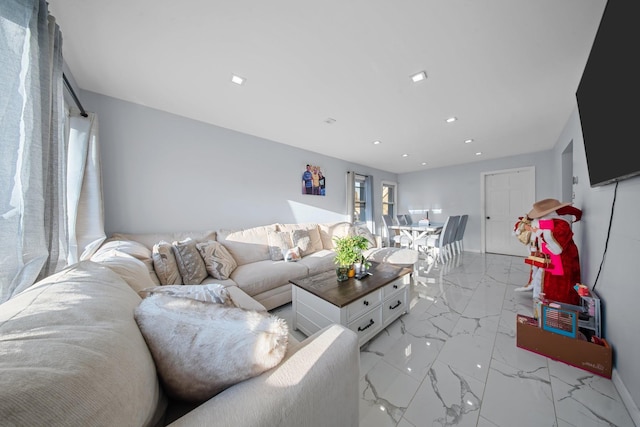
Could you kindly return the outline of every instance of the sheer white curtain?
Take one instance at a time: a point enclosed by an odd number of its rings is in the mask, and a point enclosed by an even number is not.
[[[0,302],[5,301],[42,278],[66,266],[68,245],[66,194],[66,181],[67,149],[64,136],[64,113],[62,66],[62,36],[54,18],[49,15],[46,0],[3,0],[0,4],[0,184]]]
[[[88,113],[88,118],[73,114],[68,121],[69,134],[68,139],[67,204],[68,208],[69,246],[68,264],[72,264],[80,260],[89,259],[106,238],[104,231],[104,217],[102,183],[97,116],[93,113]]]

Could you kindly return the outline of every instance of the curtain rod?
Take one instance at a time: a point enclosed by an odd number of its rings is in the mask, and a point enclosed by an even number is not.
[[[76,94],[69,82],[65,74],[63,72],[63,76],[64,84],[67,89],[70,93],[75,103],[80,110],[82,116],[84,117],[88,117],[88,116]]]

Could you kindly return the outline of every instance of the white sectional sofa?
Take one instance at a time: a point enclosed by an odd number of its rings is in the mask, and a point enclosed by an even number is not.
[[[0,306],[0,426],[58,426],[62,427],[109,426],[269,426],[358,426],[359,349],[355,333],[339,325],[333,325],[300,342],[289,336],[285,357],[277,366],[255,377],[240,382],[203,402],[191,403],[169,400],[156,370],[153,356],[134,318],[134,312],[142,300],[132,287],[145,286],[137,283],[141,276],[134,272],[139,266],[123,255],[102,264],[91,261],[82,261],[32,286]],[[236,303],[247,302],[252,309],[265,309],[237,288],[232,295]]]
[[[205,401],[190,402],[173,399],[167,394],[154,349],[135,315],[143,304],[142,290],[156,287],[160,281],[154,269],[152,249],[159,240],[180,241],[188,237],[202,241],[219,241],[232,254],[237,265],[226,281],[207,276],[201,283],[221,283],[237,307],[232,309],[271,317],[266,310],[291,301],[290,278],[301,277],[334,268],[332,246],[332,237],[356,231],[347,223],[327,224],[276,224],[243,230],[193,233],[116,234],[106,241],[90,260],[82,261],[37,283],[0,306],[0,424],[11,426],[215,426],[358,426],[359,350],[357,335],[336,323],[299,342],[289,333],[284,356],[275,367],[232,385]],[[312,244],[299,262],[271,260],[269,230],[287,234],[298,229],[318,230]],[[367,253],[373,261],[414,264],[418,254],[401,249],[372,247]],[[179,332],[175,328],[166,334],[172,337]]]
[[[290,302],[292,298],[290,279],[297,279],[335,269],[333,246],[333,237],[342,237],[350,233],[364,234],[370,241],[370,248],[364,253],[370,261],[407,265],[413,265],[418,259],[418,254],[415,250],[380,246],[380,239],[361,227],[356,227],[347,222],[334,222],[332,223],[272,224],[237,230],[220,229],[196,232],[182,232],[139,234],[114,233],[103,247],[118,248],[120,241],[124,246],[134,242],[144,245],[148,251],[143,250],[134,254],[147,265],[154,281],[159,284],[158,278],[154,273],[152,253],[153,246],[160,241],[173,242],[191,238],[199,242],[214,240],[222,244],[233,257],[237,264],[227,280],[221,280],[208,276],[200,283],[218,283],[228,286],[236,286],[261,304],[268,310]],[[308,232],[311,244],[298,262],[287,262],[273,257],[273,245],[269,237],[274,233],[281,232],[293,234],[300,230]]]

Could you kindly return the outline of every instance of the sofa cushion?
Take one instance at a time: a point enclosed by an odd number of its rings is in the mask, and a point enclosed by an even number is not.
[[[293,232],[297,230],[304,230],[308,232],[309,238],[309,244],[305,251],[303,249],[303,255],[319,251],[319,250],[323,249],[323,245],[317,223],[303,223],[301,224],[278,224],[278,229],[281,231],[287,231],[292,233],[292,240],[293,246],[297,245],[294,240]]]
[[[191,238],[188,238],[181,241],[173,241],[172,246],[177,266],[181,276],[183,284],[188,285],[196,285],[201,283],[208,274],[206,268],[205,263],[200,254],[196,246],[196,241]]]
[[[269,260],[239,266],[233,273],[231,277],[238,286],[238,287],[251,296],[288,284],[290,279],[302,278],[308,275],[308,268],[298,262],[284,262],[280,261],[276,262]]]
[[[200,402],[210,398],[232,385],[257,375],[277,365],[283,358],[287,349],[288,331],[286,321],[264,312],[253,311],[183,298],[177,298],[156,294],[144,299],[135,311],[135,318],[149,346],[167,394],[177,399]]]
[[[373,248],[363,251],[363,254],[369,261],[381,263],[386,263],[398,265],[411,266],[417,262],[419,258],[418,250],[392,247],[385,247],[383,248]]]
[[[308,269],[308,275],[313,275],[332,270],[337,267],[334,261],[336,255],[334,251],[328,250],[322,250],[314,253],[303,258],[299,262],[300,264],[305,265]]]
[[[107,251],[101,250],[92,256],[91,260],[95,262],[99,263],[108,267],[116,273],[129,284],[132,289],[137,292],[145,288],[152,287],[156,285],[152,280],[148,270],[144,263],[130,255],[119,250],[112,249]]]
[[[210,241],[198,243],[196,246],[205,264],[206,270],[212,277],[221,280],[226,280],[237,266],[237,263],[226,248],[218,242],[210,240]]]
[[[180,274],[171,243],[164,241],[160,241],[153,246],[152,251],[152,256],[154,265],[154,269],[161,285],[179,285],[183,283]]]
[[[153,360],[133,316],[141,298],[120,277],[108,268],[91,261],[81,261],[39,282],[0,305],[0,424],[19,426],[91,426],[155,425],[161,417],[166,405],[158,380]]]
[[[217,235],[217,240],[225,246],[231,254],[239,266],[259,261],[270,260],[270,256],[268,238],[268,230],[276,231],[275,223],[274,225],[261,226],[239,230],[218,230]]]
[[[92,256],[91,260],[97,257],[100,257],[103,252],[107,252],[113,250],[117,250],[126,253],[143,262],[147,268],[151,277],[151,279],[154,283],[159,284],[159,281],[155,273],[151,249],[139,242],[131,240],[119,240],[111,238],[105,241]]]
[[[347,222],[336,222],[332,223],[322,223],[318,224],[318,227],[322,243],[323,249],[334,250],[334,237],[344,237],[349,235],[352,225],[351,223]]]
[[[236,306],[229,291],[223,286],[219,284],[203,284],[199,285],[173,285],[149,287],[138,291],[139,295],[144,298],[157,294],[161,294],[174,297],[184,298],[188,298],[204,302],[216,303],[232,307]]]
[[[271,260],[276,261],[284,259],[284,254],[293,246],[290,233],[281,231],[275,231],[269,230],[268,235],[269,249]]]
[[[199,242],[210,240],[216,240],[216,232],[212,230],[205,230],[201,231],[188,231],[149,233],[112,233],[110,240],[131,240],[142,244],[151,250],[155,244],[160,241],[165,241],[170,242],[183,240],[187,238],[191,238]]]

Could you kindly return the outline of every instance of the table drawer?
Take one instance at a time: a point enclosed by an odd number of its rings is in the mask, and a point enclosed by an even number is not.
[[[347,327],[358,334],[359,341],[361,344],[365,342],[381,330],[383,325],[382,318],[382,307],[378,306],[373,310],[367,313],[363,316],[349,323]]]
[[[383,288],[383,298],[385,298],[394,293],[395,293],[409,285],[410,279],[410,275],[408,274],[390,283]]]
[[[349,322],[354,319],[358,317],[367,311],[370,310],[380,303],[382,299],[382,291],[383,290],[379,289],[351,303],[347,307],[347,321]]]
[[[405,293],[400,293],[393,297],[385,300],[382,306],[383,316],[383,325],[386,326],[394,320],[398,318],[403,313],[407,312],[407,302]]]

